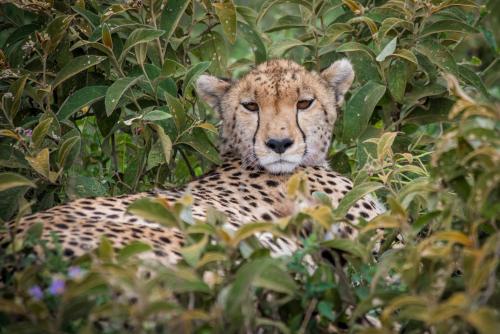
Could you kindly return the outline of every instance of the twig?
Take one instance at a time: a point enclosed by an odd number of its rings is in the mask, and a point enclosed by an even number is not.
[[[182,150],[179,149],[179,151],[188,168],[190,173],[193,178],[197,176],[196,175],[185,154]]]
[[[316,307],[318,301],[315,297],[309,304],[308,308],[307,308],[305,316],[300,328],[298,332],[299,333],[301,334],[306,333],[307,326],[309,321],[312,316],[312,314]]]
[[[120,180],[119,176],[118,167],[118,163],[116,147],[115,134],[113,133],[111,134],[112,156],[112,161],[114,173],[115,176]]]

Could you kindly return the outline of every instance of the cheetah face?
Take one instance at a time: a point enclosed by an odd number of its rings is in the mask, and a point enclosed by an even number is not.
[[[244,165],[262,167],[272,173],[291,173],[299,166],[322,165],[325,161],[337,113],[336,108],[343,103],[344,95],[353,82],[354,73],[349,60],[343,59],[334,63],[321,73],[311,72],[296,63],[286,60],[273,60],[262,64],[237,81],[228,81],[203,74],[197,81],[197,92],[206,102],[219,111],[222,118],[222,151],[234,153],[241,157]]]

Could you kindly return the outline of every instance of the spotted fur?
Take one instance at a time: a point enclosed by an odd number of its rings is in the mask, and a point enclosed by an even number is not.
[[[289,61],[275,60],[259,66],[237,82],[231,82],[208,76],[201,76],[197,83],[198,93],[205,101],[218,110],[223,120],[222,131],[222,155],[224,163],[211,172],[179,188],[106,198],[79,199],[44,211],[23,217],[18,223],[10,222],[9,228],[21,236],[36,222],[42,222],[44,227],[42,238],[50,241],[53,233],[58,234],[65,256],[72,258],[82,255],[96,248],[102,236],[106,236],[117,249],[136,239],[151,244],[154,250],[146,255],[168,265],[177,263],[181,258],[180,250],[185,242],[183,234],[178,229],[165,227],[127,212],[128,205],[137,199],[145,197],[161,198],[171,204],[189,192],[193,198],[193,217],[203,220],[210,206],[225,213],[228,219],[225,227],[229,230],[234,230],[246,223],[258,220],[270,221],[296,213],[299,209],[296,203],[286,197],[286,185],[293,172],[302,171],[307,178],[310,192],[320,191],[330,196],[333,207],[337,206],[345,194],[352,189],[352,181],[327,168],[325,161],[333,125],[337,116],[336,109],[353,80],[352,66],[345,60],[335,63],[320,74],[307,71],[301,66]],[[379,213],[376,204],[369,196],[353,204],[346,216],[346,220],[356,225],[360,218],[369,221]],[[291,254],[297,247],[297,242],[263,233],[256,237],[276,255]],[[287,151],[278,155],[266,146],[265,142],[273,137],[291,137],[294,143]],[[357,231],[347,223],[332,227],[329,237],[353,237]],[[294,107],[300,99],[315,99],[307,110],[298,110]],[[241,104],[252,100],[260,106],[258,112],[247,111]],[[7,245],[8,235],[0,235],[0,245]]]

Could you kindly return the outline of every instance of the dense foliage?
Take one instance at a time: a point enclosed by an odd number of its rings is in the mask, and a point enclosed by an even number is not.
[[[60,248],[53,249],[39,241],[41,225],[36,225],[23,240],[15,239],[0,252],[0,333],[43,332],[119,332],[123,331],[219,333],[223,331],[304,333],[340,330],[369,333],[403,332],[408,333],[495,333],[500,325],[500,231],[500,164],[499,51],[493,31],[498,31],[498,1],[356,0],[185,1],[181,0],[50,2],[26,0],[0,3],[0,222],[84,196],[116,195],[184,183],[218,163],[216,115],[196,97],[192,83],[202,71],[224,76],[239,76],[253,65],[274,57],[287,57],[318,71],[343,56],[353,61],[357,78],[334,130],[335,137],[328,157],[332,168],[354,179],[356,185],[337,208],[331,208],[320,192],[314,197],[324,204],[274,224],[255,222],[229,236],[221,227],[224,216],[212,211],[205,222],[191,222],[188,195],[171,208],[145,201],[136,204],[136,212],[145,212],[164,224],[178,226],[188,234],[190,244],[183,249],[184,262],[177,268],[148,268],[135,256],[149,247],[136,243],[116,251],[105,238],[96,252],[71,264],[62,259]],[[362,226],[357,240],[322,241],[325,227],[341,221],[350,203],[373,190],[386,205],[389,212]],[[252,239],[253,231],[293,234],[305,219],[318,222],[294,258],[274,259]],[[321,258],[322,249],[341,250],[346,262],[344,271]],[[371,256],[371,239],[378,228],[384,228],[386,239],[376,260]],[[290,197],[305,196],[306,182],[299,173],[289,184]],[[405,246],[393,250],[389,245],[399,233]],[[315,260],[315,268],[303,263],[306,256]],[[150,212],[168,212],[168,216],[153,217]],[[146,269],[154,274],[150,280],[141,275]],[[334,262],[341,263],[339,253],[331,253]],[[380,319],[380,328],[372,328],[373,319]],[[13,233],[0,224],[0,233]],[[44,253],[43,259],[34,255],[34,250]]]

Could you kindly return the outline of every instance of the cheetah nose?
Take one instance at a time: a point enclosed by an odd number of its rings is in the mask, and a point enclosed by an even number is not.
[[[285,152],[288,148],[292,146],[293,142],[293,140],[292,140],[288,138],[284,139],[270,139],[264,144],[275,152],[280,154]]]

